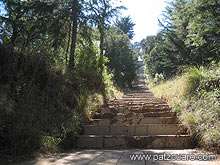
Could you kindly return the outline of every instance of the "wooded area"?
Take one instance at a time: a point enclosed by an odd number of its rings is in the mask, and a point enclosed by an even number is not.
[[[0,121],[0,138],[1,154],[8,156],[11,155],[29,154],[36,151],[47,152],[58,152],[60,143],[63,146],[71,147],[71,144],[65,145],[74,134],[79,134],[82,129],[82,124],[88,120],[103,103],[110,99],[115,98],[119,93],[119,88],[124,89],[132,86],[135,82],[137,66],[135,62],[136,58],[135,54],[131,47],[130,39],[133,35],[133,27],[134,25],[129,17],[122,18],[116,17],[124,7],[113,5],[113,1],[107,0],[73,0],[69,1],[55,0],[32,0],[28,1],[14,0],[1,0],[0,41]]]
[[[149,36],[141,41],[140,44],[146,55],[146,65],[148,73],[152,78],[157,73],[162,74],[166,77],[170,77],[176,74],[179,70],[185,66],[192,66],[204,65],[208,64],[212,61],[218,62],[220,57],[219,55],[220,51],[219,31],[220,23],[220,4],[218,0],[174,0],[168,5],[163,13],[163,20],[158,20],[161,27],[161,31],[155,36]]]
[[[135,24],[130,17],[120,17],[120,11],[126,9],[122,6],[116,6],[113,0],[7,0],[1,0],[0,27],[0,144],[0,154],[7,159],[12,155],[30,155],[36,152],[57,152],[62,148],[73,146],[71,136],[82,133],[82,125],[91,118],[101,106],[105,105],[107,101],[120,96],[122,91],[132,88],[136,82],[137,72],[137,58],[141,53],[145,64],[146,82],[156,84],[185,72],[189,67],[197,66],[190,82],[192,88],[188,88],[187,97],[194,92],[197,98],[206,97],[207,92],[210,97],[214,93],[213,99],[216,104],[215,111],[208,120],[207,124],[220,119],[219,102],[220,91],[219,87],[220,81],[219,63],[220,57],[220,0],[174,0],[165,8],[163,20],[157,20],[162,28],[157,35],[147,37],[139,43],[131,43],[134,33],[133,28]],[[210,144],[216,147],[219,142],[219,125],[213,124],[215,128],[214,139]],[[205,71],[199,70],[199,66],[210,68]],[[198,125],[193,128],[197,130]],[[201,92],[205,95],[200,96]]]

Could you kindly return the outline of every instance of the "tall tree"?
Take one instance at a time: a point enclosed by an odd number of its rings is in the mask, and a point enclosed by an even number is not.
[[[133,39],[134,34],[134,30],[133,29],[135,25],[132,21],[130,17],[131,16],[126,16],[128,17],[123,17],[119,20],[116,22],[116,26],[120,28],[125,34],[128,34],[129,38],[129,39]]]
[[[100,71],[102,75],[103,69],[103,63],[104,49],[104,45],[105,31],[107,27],[110,23],[111,22],[111,18],[116,15],[119,11],[119,10],[123,8],[122,6],[118,7],[113,7],[112,3],[111,5],[111,0],[91,0],[89,3],[90,10],[92,11],[91,19],[93,23],[94,23],[97,25],[100,35],[100,61],[99,59]]]
[[[108,37],[106,39],[106,56],[108,57],[109,61],[107,64],[111,73],[113,73],[116,84],[120,87],[132,87],[132,83],[133,83],[136,77],[136,70],[137,66],[135,62],[134,56],[134,52],[131,46],[129,38],[125,33],[124,35],[118,27],[112,27],[110,30]]]
[[[152,38],[148,36],[145,43],[145,51],[146,63],[151,75],[154,76],[155,73],[159,73],[163,72],[167,75],[172,76],[176,69],[184,65],[196,65],[207,64],[212,60],[219,61],[219,34],[220,32],[218,27],[220,26],[219,11],[220,3],[216,0],[194,0],[190,1],[184,0],[172,0],[165,10],[163,23],[159,19],[159,22],[163,29],[162,31]]]
[[[190,46],[195,56],[200,59],[204,62],[208,62],[210,58],[211,59],[216,60],[220,60],[219,58],[220,48],[219,50],[220,45],[219,40],[220,33],[219,29],[220,25],[220,12],[219,14],[220,2],[217,0],[193,0],[188,3],[187,10],[187,12],[191,14],[190,15],[189,25],[187,28],[188,31],[187,40],[185,41],[186,45]]]
[[[65,37],[63,37],[63,32],[65,21],[66,21],[64,13],[59,10],[58,4],[51,1],[27,1],[11,0],[7,1],[3,1],[5,7],[6,13],[5,15],[1,15],[1,22],[0,20],[1,28],[1,33],[0,35],[3,43],[11,44],[13,48],[15,46],[17,51],[25,51],[34,50],[39,52],[43,45],[38,42],[42,41],[46,41],[47,38],[50,38],[46,44],[51,44],[55,49]]]
[[[73,0],[71,7],[72,7],[71,20],[73,25],[72,30],[71,42],[70,57],[70,63],[69,61],[70,68],[73,68],[74,66],[75,51],[76,47],[77,35],[78,17],[79,7],[78,0]]]

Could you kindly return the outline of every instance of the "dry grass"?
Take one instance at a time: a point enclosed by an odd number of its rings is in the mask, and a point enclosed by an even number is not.
[[[192,68],[184,74],[176,77],[171,80],[167,81],[156,86],[150,87],[150,90],[154,93],[156,97],[163,98],[167,100],[169,105],[172,107],[172,111],[176,112],[179,118],[181,123],[187,127],[190,133],[196,138],[198,142],[202,147],[220,152],[220,98],[220,92],[218,83],[220,70],[218,65],[217,69],[202,68],[198,69],[196,68]]]
[[[188,75],[189,74],[183,74],[185,75],[175,77],[175,78],[162,83],[156,86],[154,86],[150,87],[150,90],[154,93],[156,97],[163,98],[167,100],[169,105],[174,106],[178,103],[182,101],[182,99],[181,99],[184,95],[184,90],[186,87],[186,83]]]

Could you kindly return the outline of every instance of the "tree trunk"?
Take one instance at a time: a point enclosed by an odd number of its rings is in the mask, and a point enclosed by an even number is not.
[[[104,61],[103,60],[104,56],[103,58],[104,54],[104,34],[105,36],[104,31],[104,18],[102,18],[102,19],[98,28],[99,28],[100,38],[100,60],[99,58],[100,72],[102,76],[103,71],[104,67],[103,69],[103,65]]]
[[[100,88],[101,91],[103,96],[104,106],[108,105],[107,104],[107,97],[105,91],[105,87],[103,74],[104,68],[104,34],[105,36],[104,31],[104,18],[99,26],[100,38],[100,54],[99,63],[100,71],[100,75],[102,79],[101,85]]]
[[[66,62],[66,66],[68,63],[68,55],[70,43],[71,37],[71,33],[72,23],[70,23],[69,26],[69,30],[68,34],[69,32],[68,37],[67,46],[65,58]]]
[[[103,55],[104,57],[104,33],[103,30],[100,34],[100,57],[99,62],[101,74],[102,74],[104,68],[103,67],[103,62],[104,64],[103,57],[104,59]]]
[[[77,33],[78,17],[78,0],[73,0],[72,9],[72,14],[71,18],[73,25],[71,40],[70,58],[70,62],[69,63],[70,69],[73,69],[74,67],[75,51],[76,45]]]

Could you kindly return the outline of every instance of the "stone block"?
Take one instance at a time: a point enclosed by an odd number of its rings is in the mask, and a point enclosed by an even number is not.
[[[143,125],[138,125],[140,126],[135,126],[135,134],[133,135],[138,136],[146,136],[147,134],[147,126]]]
[[[119,125],[111,125],[110,128],[110,134],[113,135],[127,135],[128,133],[128,127],[127,126]]]
[[[109,126],[97,125],[88,125],[84,126],[84,134],[87,135],[108,135],[110,133]]]
[[[104,140],[103,144],[105,148],[112,148],[117,149],[126,148],[127,144],[126,140],[125,140],[124,136],[106,136]]]
[[[96,149],[100,149],[104,147],[103,144],[104,137],[103,139],[103,137],[91,136],[79,136],[81,137],[76,137],[76,140],[77,148],[85,148]]]

